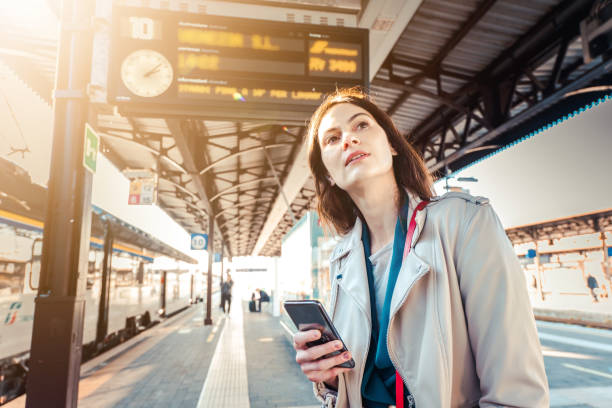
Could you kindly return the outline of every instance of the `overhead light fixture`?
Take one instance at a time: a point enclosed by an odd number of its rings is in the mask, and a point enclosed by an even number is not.
[[[462,182],[478,182],[478,179],[477,179],[473,177],[461,177],[457,178],[457,181]]]

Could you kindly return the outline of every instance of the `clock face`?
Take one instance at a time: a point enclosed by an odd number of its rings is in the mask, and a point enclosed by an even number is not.
[[[155,97],[161,95],[170,87],[173,77],[173,70],[171,64],[163,55],[156,51],[145,49],[135,51],[128,55],[124,60],[121,66],[121,78],[127,88],[136,95],[142,97]]]

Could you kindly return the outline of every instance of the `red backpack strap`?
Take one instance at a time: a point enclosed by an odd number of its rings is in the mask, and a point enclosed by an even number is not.
[[[418,212],[424,209],[429,202],[427,201],[423,201],[418,204],[413,213],[408,227],[404,249],[404,255],[403,253],[404,258],[410,251],[412,243],[414,232],[416,228],[416,216]]]
[[[396,371],[396,408],[404,408],[404,392],[403,381],[399,373],[399,372]]]
[[[404,259],[409,252],[410,252],[411,248],[413,235],[416,228],[416,216],[418,212],[424,209],[429,202],[427,201],[423,201],[418,204],[413,213],[408,227],[404,249]],[[404,385],[403,380],[400,375],[398,371],[396,371],[396,408],[404,408]]]

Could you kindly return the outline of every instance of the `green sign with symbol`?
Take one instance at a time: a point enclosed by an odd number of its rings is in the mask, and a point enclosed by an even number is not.
[[[84,148],[83,155],[83,163],[84,167],[92,173],[95,173],[96,169],[97,156],[99,148],[99,137],[91,127],[90,125],[86,123],[85,126]]]

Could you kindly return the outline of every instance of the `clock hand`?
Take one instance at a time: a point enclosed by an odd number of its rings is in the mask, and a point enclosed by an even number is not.
[[[162,64],[160,63],[157,65],[152,69],[146,73],[145,72],[144,77],[148,77],[153,74],[159,71],[159,67],[160,68]]]

